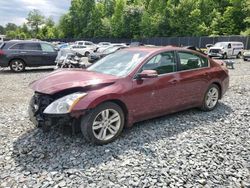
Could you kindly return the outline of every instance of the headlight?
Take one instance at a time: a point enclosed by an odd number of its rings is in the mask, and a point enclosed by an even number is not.
[[[78,101],[82,98],[88,94],[86,93],[75,93],[68,95],[58,99],[50,104],[44,111],[45,114],[64,114],[69,113]]]

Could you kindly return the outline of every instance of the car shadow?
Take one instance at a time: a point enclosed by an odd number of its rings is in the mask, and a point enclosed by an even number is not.
[[[32,173],[36,173],[40,171],[61,171],[70,169],[83,170],[88,170],[92,167],[97,167],[110,161],[118,161],[123,162],[124,155],[133,151],[147,156],[149,159],[157,157],[157,152],[148,146],[160,140],[174,141],[178,135],[197,127],[210,126],[217,122],[223,121],[224,118],[232,113],[232,109],[228,106],[222,103],[219,103],[216,109],[210,112],[202,112],[197,109],[193,109],[141,122],[136,124],[131,128],[125,129],[119,139],[112,143],[102,146],[97,146],[90,144],[85,141],[80,133],[74,136],[70,134],[68,130],[61,127],[53,127],[47,134],[38,129],[34,129],[26,133],[17,139],[13,144],[13,152],[12,156],[15,160],[17,166],[21,167],[22,171],[29,171]],[[196,121],[203,122],[201,123],[196,123]]]

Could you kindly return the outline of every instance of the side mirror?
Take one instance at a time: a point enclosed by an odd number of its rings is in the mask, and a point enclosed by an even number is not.
[[[137,78],[141,79],[142,78],[154,78],[158,77],[158,75],[157,71],[153,70],[143,70],[142,72],[137,74]]]
[[[61,50],[57,47],[55,47],[54,49],[55,51],[59,51]]]

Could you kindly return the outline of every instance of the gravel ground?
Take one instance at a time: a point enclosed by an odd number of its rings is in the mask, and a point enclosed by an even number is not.
[[[52,70],[36,69],[19,74],[14,74],[7,70],[0,72],[0,171],[0,187],[96,187],[231,187],[250,187],[250,62],[244,62],[238,61],[234,70],[230,70],[230,88],[215,110],[207,113],[194,109],[139,123],[132,128],[126,129],[118,140],[108,145],[102,146],[94,146],[86,143],[80,133],[73,137],[69,131],[59,127],[55,127],[48,133],[44,133],[40,130],[36,129],[28,119],[27,104],[32,95],[32,91],[28,87],[28,83],[46,74]]]

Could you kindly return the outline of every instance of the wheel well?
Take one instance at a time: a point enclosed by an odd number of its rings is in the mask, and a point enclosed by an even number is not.
[[[9,64],[8,65],[10,65],[10,63],[14,60],[21,60],[26,66],[26,63],[23,59],[19,58],[14,58],[10,60],[9,59]]]
[[[219,88],[219,97],[221,100],[221,96],[222,90],[221,85],[217,82],[213,82],[212,84],[214,84],[218,86]]]
[[[128,112],[127,106],[125,105],[126,104],[121,101],[117,99],[112,100],[104,101],[104,103],[107,102],[112,102],[116,104],[121,107],[124,113],[125,119],[125,124],[127,122],[127,118]]]

